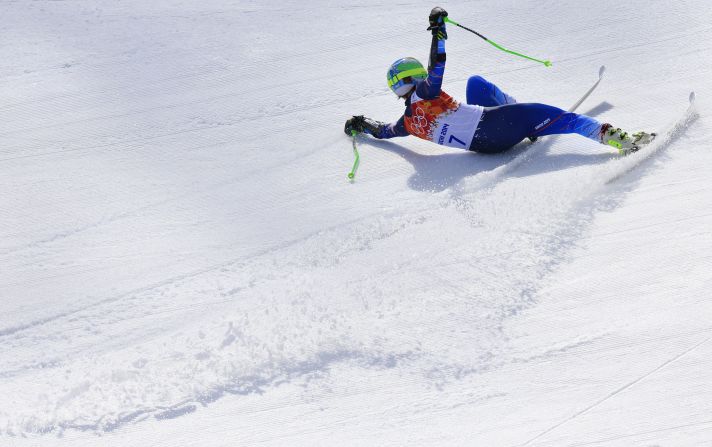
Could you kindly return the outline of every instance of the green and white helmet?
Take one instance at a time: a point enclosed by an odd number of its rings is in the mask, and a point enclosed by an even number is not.
[[[427,72],[422,64],[414,58],[410,57],[406,57],[398,60],[393,63],[388,70],[387,75],[387,81],[390,88],[397,96],[401,97],[407,94],[414,86],[414,80],[419,78],[423,80],[427,78]]]

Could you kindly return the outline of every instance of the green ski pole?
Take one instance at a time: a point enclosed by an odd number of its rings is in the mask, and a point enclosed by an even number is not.
[[[357,149],[356,142],[356,138],[357,132],[354,130],[351,131],[352,136],[352,140],[353,150],[355,157],[354,163],[352,169],[348,174],[348,178],[353,182],[356,172],[359,165],[360,158],[359,153]]]
[[[466,30],[476,35],[484,40],[496,48],[507,53],[540,63],[548,67],[552,65],[551,61],[547,60],[541,60],[519,53],[509,50],[492,41],[476,31],[464,26],[457,23],[453,21],[447,17],[444,17],[444,21]]]

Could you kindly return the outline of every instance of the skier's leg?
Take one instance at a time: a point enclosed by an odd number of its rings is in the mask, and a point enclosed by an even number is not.
[[[532,103],[527,105],[528,121],[536,123],[531,136],[540,136],[558,134],[568,134],[575,133],[600,143],[600,137],[601,123],[591,117],[581,114],[565,111],[556,107],[543,104]],[[545,121],[540,121],[540,117],[544,115],[548,117]],[[555,117],[549,121],[551,116]]]
[[[479,105],[485,107],[493,107],[508,104],[513,104],[517,102],[514,98],[504,92],[492,83],[479,76],[473,76],[468,79],[466,90],[466,95],[467,103],[473,105]]]
[[[565,111],[556,107],[535,103],[519,103],[485,109],[470,147],[473,151],[493,153],[505,151],[528,137],[536,137],[545,135],[575,133],[600,142],[601,123],[590,117]]]

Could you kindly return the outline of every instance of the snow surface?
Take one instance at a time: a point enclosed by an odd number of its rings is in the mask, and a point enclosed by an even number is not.
[[[678,124],[652,151],[623,159],[576,135],[549,138],[502,155],[486,156],[443,148],[411,137],[390,141],[360,140],[361,166],[354,184],[345,179],[354,158],[342,124],[353,113],[394,121],[403,111],[385,85],[385,68],[405,54],[427,60],[430,38],[425,29],[431,3],[252,1],[27,1],[0,1],[0,446],[468,445],[487,446],[712,446],[712,216],[711,141],[712,15],[708,1],[453,1],[444,5],[452,18],[513,49],[554,61],[551,69],[501,53],[463,30],[450,28],[445,90],[462,99],[468,76],[481,73],[521,100],[568,106],[594,82],[600,65],[608,66],[606,78],[580,110],[625,128],[660,130]],[[685,115],[690,90],[698,93],[697,109]]]

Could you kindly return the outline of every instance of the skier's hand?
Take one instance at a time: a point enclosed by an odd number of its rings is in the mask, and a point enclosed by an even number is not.
[[[344,131],[347,135],[351,136],[353,131],[360,133],[364,132],[365,124],[365,119],[363,115],[354,116],[346,121]]]
[[[431,31],[433,36],[440,40],[446,40],[448,36],[445,29],[445,25],[444,24],[442,25],[428,27],[430,28],[426,29]]]
[[[438,39],[443,40],[447,39],[447,34],[445,28],[445,24],[444,20],[449,14],[443,9],[439,7],[436,7],[431,10],[429,17],[429,22],[430,26],[428,28],[432,33],[432,35],[437,37]]]
[[[448,16],[448,14],[442,7],[436,7],[431,10],[429,17],[429,23],[431,27],[438,26],[444,24],[444,18]]]

